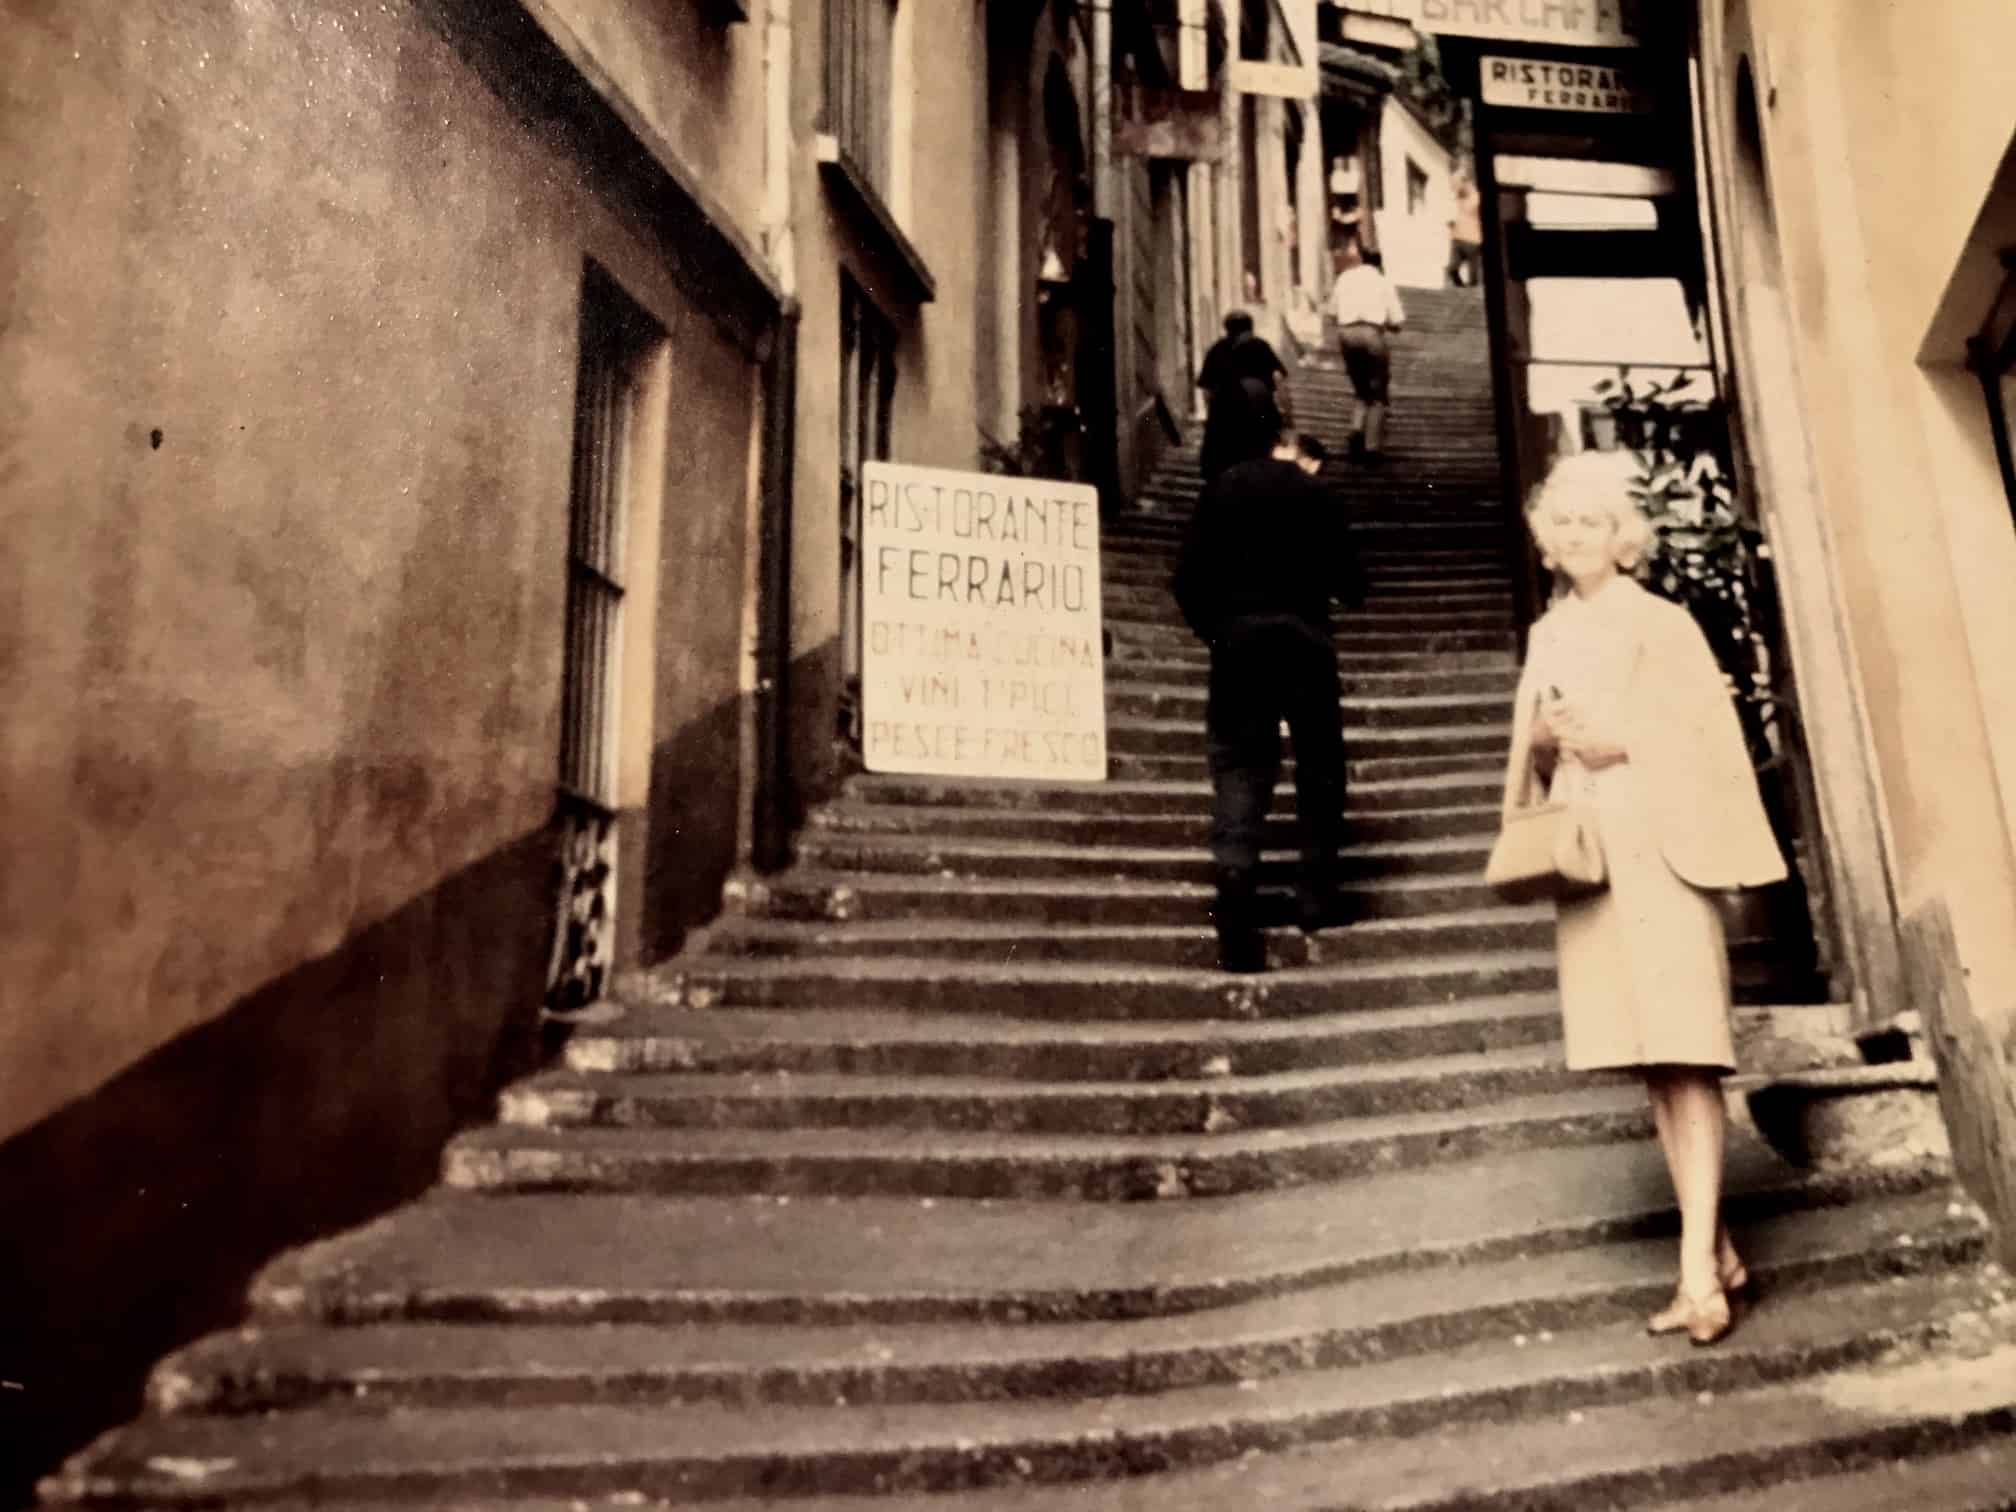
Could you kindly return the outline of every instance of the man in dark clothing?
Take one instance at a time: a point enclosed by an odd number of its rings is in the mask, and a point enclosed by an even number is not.
[[[1331,638],[1329,603],[1333,598],[1355,607],[1363,598],[1363,578],[1336,499],[1298,463],[1295,444],[1282,442],[1280,416],[1271,414],[1272,454],[1231,466],[1206,487],[1186,535],[1172,587],[1186,621],[1211,649],[1205,730],[1214,794],[1211,836],[1216,892],[1213,913],[1224,970],[1264,971],[1264,944],[1254,906],[1264,824],[1282,762],[1278,726],[1286,720],[1293,740],[1301,858],[1296,912],[1305,931],[1336,920],[1335,867],[1345,788],[1339,680]]]
[[[1225,335],[1206,352],[1197,383],[1207,396],[1207,416],[1200,457],[1200,470],[1207,483],[1233,463],[1264,455],[1273,443],[1265,431],[1265,415],[1278,410],[1277,382],[1287,372],[1271,345],[1254,333],[1252,316],[1238,310],[1225,317]]]

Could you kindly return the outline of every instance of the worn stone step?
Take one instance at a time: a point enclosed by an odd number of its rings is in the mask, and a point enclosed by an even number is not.
[[[1020,809],[1029,811],[1192,816],[1208,814],[1212,790],[1207,782],[1160,782],[1048,783],[1010,779],[980,779],[863,773],[851,776],[842,787],[842,801],[908,806],[928,810],[948,808]],[[1347,790],[1346,814],[1497,804],[1502,794],[1502,773],[1488,762],[1470,771],[1414,779],[1359,783]]]
[[[1338,643],[1341,650],[1359,653],[1404,652],[1419,655],[1438,655],[1452,652],[1489,651],[1508,653],[1514,649],[1515,637],[1510,626],[1476,626],[1442,629],[1428,627],[1412,630],[1373,628],[1347,622],[1337,628]],[[1117,644],[1124,642],[1137,647],[1165,650],[1186,650],[1198,643],[1188,629],[1177,624],[1135,620],[1108,619],[1107,626]]]
[[[1034,925],[985,917],[936,921],[928,932],[919,932],[914,921],[847,923],[799,923],[730,918],[709,931],[702,954],[767,959],[801,959],[848,955],[998,961],[1030,960],[1206,968],[1216,965],[1216,939],[1200,913],[1190,926],[1096,926],[1049,923]],[[1422,961],[1432,954],[1544,948],[1554,941],[1554,915],[1549,907],[1508,907],[1401,919],[1365,920],[1311,934],[1283,926],[1267,930],[1268,960],[1277,969],[1380,959]]]
[[[1458,739],[1442,745],[1427,744],[1408,754],[1378,754],[1392,749],[1362,736],[1347,742],[1347,765],[1351,783],[1412,779],[1436,775],[1477,772],[1483,763],[1502,773],[1507,747],[1504,738],[1476,740]],[[1207,776],[1205,756],[1200,752],[1178,754],[1110,752],[1108,766],[1110,779],[1126,782],[1199,782]],[[1289,783],[1293,771],[1292,755],[1284,764],[1282,782]]]
[[[1104,877],[1115,880],[1208,882],[1212,877],[1210,852],[1202,848],[1131,846],[1080,846],[966,838],[890,835],[845,835],[807,829],[798,838],[799,859],[809,866],[829,870],[876,871],[964,878]],[[1399,875],[1455,874],[1465,878],[1480,877],[1492,836],[1482,834],[1419,840],[1348,843],[1338,853],[1338,876],[1348,880]],[[1269,851],[1262,854],[1260,874],[1263,879],[1292,876],[1297,856]]]
[[[948,917],[986,918],[1004,922],[1080,925],[1191,925],[1204,918],[1213,892],[1208,881],[1151,881],[1134,877],[994,876],[983,878],[822,869],[802,866],[768,878],[737,878],[727,887],[723,903],[729,916],[798,920],[938,920]],[[1366,877],[1339,889],[1358,918],[1373,920],[1492,908],[1499,900],[1483,883],[1479,875]],[[1264,919],[1285,924],[1294,917],[1285,874],[1276,886],[1262,889],[1258,906]]]
[[[1340,682],[1346,699],[1370,699],[1492,697],[1509,700],[1516,686],[1516,673],[1509,667],[1400,671],[1354,670],[1340,673]],[[1160,684],[1144,677],[1109,675],[1106,684],[1110,709],[1117,715],[1145,718],[1166,717],[1202,717],[1206,680],[1196,677]]]
[[[1602,1085],[1505,1099],[1466,1113],[1419,1112],[1214,1134],[1062,1135],[844,1128],[761,1130],[579,1128],[560,1131],[494,1125],[458,1135],[443,1153],[443,1181],[465,1191],[635,1192],[788,1196],[902,1195],[939,1198],[1120,1202],[1206,1198],[1342,1179],[1514,1150],[1646,1137],[1652,1128],[1642,1092],[1636,1085]]]
[[[1458,1352],[1460,1386],[1431,1361],[1403,1360],[1106,1399],[1093,1417],[1079,1400],[779,1408],[754,1414],[739,1403],[686,1402],[669,1412],[647,1405],[556,1405],[371,1413],[329,1408],[266,1414],[254,1426],[228,1414],[158,1417],[98,1445],[50,1489],[80,1503],[105,1493],[187,1506],[228,1498],[272,1502],[307,1493],[443,1500],[460,1490],[707,1498],[845,1491],[931,1492],[1105,1478],[1232,1463],[1250,1451],[1299,1451],[1267,1466],[1269,1507],[1333,1505],[1342,1487],[1356,1504],[1397,1508],[1578,1507],[1745,1488],[1756,1480],[1992,1441],[2016,1429],[2016,1350],[2010,1317],[1978,1290],[1931,1285],[1871,1291],[1858,1315],[1843,1316],[1823,1295],[1760,1315],[1742,1339],[1714,1352],[1679,1352],[1630,1324],[1576,1331],[1521,1349],[1499,1343]],[[1222,1508],[1231,1489],[1222,1469],[1162,1487],[1161,1505]],[[1431,1431],[1446,1402],[1449,1427]]]
[[[624,994],[645,1000],[705,1007],[720,1003],[767,1007],[861,1004],[940,1011],[997,1012],[1016,1017],[1147,1019],[1280,1017],[1448,1001],[1464,996],[1552,990],[1556,970],[1553,951],[1531,948],[1439,953],[1413,959],[1344,961],[1258,977],[1231,977],[1210,969],[1037,961],[998,963],[905,956],[777,961],[689,955],[625,981]]]
[[[1399,615],[1440,618],[1446,615],[1496,615],[1500,622],[1509,622],[1514,609],[1509,583],[1458,579],[1449,588],[1403,581],[1397,585],[1382,583],[1371,586],[1362,608],[1350,611],[1346,623],[1372,625],[1382,616]],[[1160,613],[1176,614],[1175,600],[1166,583],[1107,579],[1102,599],[1107,613],[1138,621]]]
[[[1149,1082],[1072,1079],[1049,1083],[989,1076],[881,1077],[859,1073],[700,1072],[608,1074],[554,1068],[512,1084],[500,1095],[499,1122],[521,1128],[664,1128],[736,1130],[877,1129],[1012,1134],[1113,1136],[1211,1134],[1487,1106],[1507,1099],[1570,1090],[1587,1080],[1566,1070],[1555,1045],[1480,1054],[1436,1057],[1387,1064]]]
[[[1200,846],[1208,843],[1209,811],[1201,805],[1184,814],[1118,815],[1068,811],[1037,812],[1015,809],[921,810],[901,805],[875,806],[854,802],[825,806],[810,817],[809,828],[823,833],[1021,840],[1093,846]],[[1501,810],[1496,802],[1487,805],[1362,813],[1347,820],[1346,833],[1354,841],[1365,843],[1497,834]],[[1291,798],[1266,819],[1266,845],[1283,850],[1299,843]]]
[[[1434,711],[1397,708],[1358,712],[1394,719],[1407,714],[1442,715],[1441,719],[1417,724],[1386,725],[1346,722],[1346,750],[1352,758],[1412,756],[1503,754],[1509,750],[1510,703],[1479,702]],[[1112,756],[1204,755],[1204,733],[1201,721],[1179,720],[1109,719],[1107,723],[1107,749]]]
[[[1402,1272],[1194,1313],[1005,1329],[954,1324],[827,1324],[790,1328],[756,1323],[618,1324],[589,1327],[542,1323],[486,1328],[424,1323],[367,1324],[332,1330],[257,1324],[210,1338],[162,1363],[149,1381],[149,1405],[162,1414],[265,1412],[328,1405],[381,1411],[444,1406],[703,1402],[812,1406],[1124,1396],[1366,1365],[1479,1343],[1630,1327],[1671,1295],[1671,1242],[1640,1240],[1464,1267],[1460,1295],[1435,1271]],[[1984,1241],[1980,1221],[1946,1217],[1927,1199],[1768,1219],[1743,1236],[1757,1290],[1768,1298],[1778,1332],[1801,1341],[1806,1362],[1893,1345],[1898,1323],[1935,1327],[1973,1303],[1977,1290],[1948,1268],[1973,1263]],[[1620,1382],[1618,1396],[1659,1381],[1659,1361],[1676,1368],[1686,1355],[1632,1347],[1635,1381]],[[1779,1339],[1766,1339],[1729,1381],[1753,1375],[1766,1357],[1775,1373],[1799,1368]],[[1501,1395],[1451,1396],[1448,1422],[1508,1406]],[[1818,1324],[1822,1311],[1866,1325],[1857,1343]],[[1527,1391],[1544,1400],[1550,1388],[1537,1381]]]
[[[628,1074],[671,1071],[833,1073],[1147,1082],[1272,1074],[1549,1045],[1559,1038],[1559,1011],[1553,995],[1533,994],[1395,1009],[1367,1009],[1272,1022],[1149,1022],[1016,1019],[1006,1016],[857,1008],[767,1010],[726,1006],[704,1009],[627,1002],[599,1022],[575,1025],[563,1048],[563,1064],[577,1071]],[[1759,1028],[1737,1010],[1739,1049]]]
[[[608,1194],[434,1194],[362,1228],[281,1257],[252,1286],[254,1322],[514,1321],[551,1323],[1065,1321],[1182,1313],[1409,1270],[1452,1277],[1474,1263],[1566,1253],[1590,1244],[1672,1236],[1675,1222],[1663,1160],[1651,1140],[1509,1151],[1437,1168],[1438,1202],[1424,1204],[1419,1171],[1377,1173],[1348,1183],[1239,1194],[1208,1202],[1073,1205],[1048,1202],[941,1203],[917,1196],[795,1200]],[[1726,1216],[1741,1245],[1774,1213],[1812,1214],[1921,1193],[1954,1201],[1948,1169],[1928,1162],[1816,1174],[1791,1168],[1739,1125],[1730,1130]]]
[[[1353,734],[1476,725],[1510,725],[1514,689],[1499,675],[1480,689],[1395,692],[1384,689],[1369,693],[1355,679],[1340,701],[1340,717],[1348,740]],[[1109,738],[1127,731],[1129,740],[1122,749],[1153,749],[1138,732],[1152,730],[1164,736],[1184,730],[1202,739],[1204,701],[1196,691],[1171,688],[1144,690],[1141,684],[1115,683],[1109,691]]]
[[[1517,663],[1509,646],[1444,654],[1392,649],[1374,652],[1361,651],[1346,636],[1336,638],[1336,658],[1340,676],[1348,686],[1355,678],[1388,675],[1397,677],[1492,672],[1516,685]],[[1131,686],[1147,683],[1200,685],[1210,663],[1206,646],[1194,640],[1187,644],[1174,642],[1161,646],[1146,646],[1117,642],[1105,665],[1105,679],[1109,686]]]

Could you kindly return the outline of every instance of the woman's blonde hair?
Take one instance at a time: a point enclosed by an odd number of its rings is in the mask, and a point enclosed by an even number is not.
[[[1528,501],[1525,513],[1527,526],[1538,548],[1551,563],[1553,552],[1548,534],[1547,515],[1556,505],[1600,505],[1614,522],[1612,549],[1620,570],[1633,572],[1647,556],[1653,541],[1653,529],[1629,491],[1638,465],[1631,451],[1613,451],[1589,451],[1560,458]]]

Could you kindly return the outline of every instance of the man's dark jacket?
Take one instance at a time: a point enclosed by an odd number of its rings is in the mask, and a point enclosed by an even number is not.
[[[1286,373],[1275,350],[1263,339],[1249,332],[1219,339],[1206,354],[1197,382],[1208,396],[1208,410],[1200,454],[1200,468],[1208,481],[1227,467],[1269,451],[1273,434],[1280,426],[1276,384]]]
[[[1206,486],[1187,531],[1172,586],[1185,621],[1206,642],[1214,640],[1225,623],[1240,618],[1291,616],[1327,633],[1331,599],[1355,607],[1364,597],[1362,570],[1349,536],[1342,502],[1295,463],[1268,456],[1233,465]]]

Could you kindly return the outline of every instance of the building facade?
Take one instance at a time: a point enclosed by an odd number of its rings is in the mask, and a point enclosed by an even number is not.
[[[2006,1258],[2016,1255],[2016,867],[2011,824],[2016,787],[2015,551],[2007,435],[2011,250],[2016,242],[2016,14],[1990,0],[1818,7],[1767,0],[1702,0],[1698,52],[1712,221],[1750,466],[1770,513],[1820,787],[1836,840],[1837,893],[1859,966],[1858,1019],[1866,1026],[1917,1013],[1938,1061],[1942,1102],[1964,1179],[1999,1220]]]
[[[15,148],[0,225],[11,290],[5,350],[9,634],[0,638],[4,741],[6,947],[0,956],[0,1207],[38,1215],[0,1240],[1,1338],[0,1441],[10,1485],[131,1404],[147,1361],[234,1314],[251,1270],[281,1248],[366,1217],[428,1185],[442,1141],[541,1050],[542,1012],[586,1012],[613,971],[670,956],[739,878],[781,863],[795,822],[856,763],[860,642],[857,484],[866,461],[1014,466],[1133,490],[1181,429],[1200,352],[1239,290],[1231,246],[1285,241],[1293,196],[1279,101],[1263,101],[1257,129],[1215,153],[1114,143],[1115,90],[1187,90],[1239,118],[1225,75],[1244,33],[1270,58],[1294,57],[1280,5],[884,0],[411,0],[339,14],[305,3],[7,5],[5,133]]]

